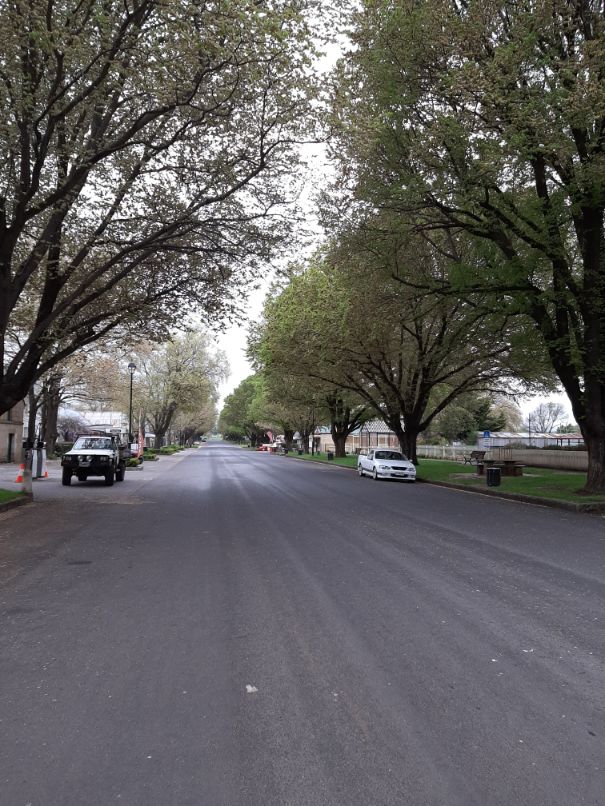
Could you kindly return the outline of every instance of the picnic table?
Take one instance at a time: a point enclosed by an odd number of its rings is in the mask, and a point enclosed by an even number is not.
[[[486,467],[496,467],[500,468],[502,476],[513,477],[523,476],[523,468],[526,466],[511,459],[507,460],[491,459],[484,459],[483,461],[477,463],[477,475],[484,475]]]
[[[487,451],[475,450],[470,453],[470,455],[464,455],[463,458],[464,464],[477,464],[483,460]]]

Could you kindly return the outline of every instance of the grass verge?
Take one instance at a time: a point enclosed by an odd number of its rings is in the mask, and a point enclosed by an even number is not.
[[[583,473],[525,466],[523,477],[502,477],[500,486],[491,490],[507,493],[567,502],[577,504],[605,503],[605,495],[587,495],[580,492],[587,476]],[[486,476],[477,476],[475,468],[452,461],[421,459],[418,466],[418,478],[426,481],[447,482],[475,488],[486,488]]]
[[[4,489],[0,489],[0,504],[10,501],[17,498],[19,498],[24,494],[20,491],[11,491]]]

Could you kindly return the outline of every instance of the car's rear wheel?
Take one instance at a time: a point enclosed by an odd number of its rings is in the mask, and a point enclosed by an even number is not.
[[[363,477],[364,473],[362,468],[360,464],[358,467],[358,473],[360,477]]]
[[[378,480],[378,476],[376,468],[374,468],[372,472],[372,476],[373,480],[377,481]]]

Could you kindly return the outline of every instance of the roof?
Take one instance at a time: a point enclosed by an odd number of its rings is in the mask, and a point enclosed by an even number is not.
[[[490,432],[490,438],[513,439],[543,439],[558,440],[562,439],[583,440],[582,434],[578,433],[558,433],[540,432],[531,430],[531,432],[508,432],[504,431]],[[482,431],[475,432],[480,436],[484,436]]]
[[[361,426],[351,432],[351,435],[359,436],[364,433],[391,434],[395,434],[383,421],[378,418],[375,418],[366,422]],[[314,434],[330,434],[331,430],[330,426],[318,426],[315,430]]]

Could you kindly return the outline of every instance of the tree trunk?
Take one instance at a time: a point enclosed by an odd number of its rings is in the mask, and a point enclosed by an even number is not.
[[[405,422],[405,427],[402,426],[400,421],[386,423],[396,435],[400,445],[401,450],[408,459],[412,461],[416,466],[417,463],[417,439],[420,431],[417,425]]]
[[[588,471],[586,484],[582,491],[592,494],[601,494],[605,493],[605,436],[599,433],[594,433],[592,429],[584,428],[582,430],[588,453]]]
[[[591,375],[586,382],[586,387],[582,395],[564,385],[572,406],[572,411],[581,431],[588,453],[588,467],[587,480],[583,492],[590,494],[605,494],[605,386],[599,378],[595,378]]]
[[[170,430],[173,418],[177,407],[175,401],[169,404],[164,406],[153,414],[151,420],[156,438],[155,442],[157,447],[162,447],[167,434]]]
[[[54,454],[57,440],[57,427],[58,413],[61,400],[61,377],[57,375],[51,375],[46,381],[43,388],[42,403],[41,438],[46,445],[47,454],[50,455]]]
[[[342,458],[346,456],[346,441],[349,433],[332,429],[332,438],[334,443],[335,451],[335,458]]]
[[[309,452],[309,441],[312,433],[312,429],[309,425],[300,427],[299,425],[300,445],[300,449],[302,449],[303,453],[308,454]]]
[[[293,450],[294,430],[292,429],[284,429],[284,440],[286,444],[286,448],[289,450]]]
[[[402,452],[417,466],[417,445],[418,431],[404,431],[399,439]]]
[[[28,441],[33,442],[35,438],[36,425],[36,421],[38,409],[38,396],[36,395],[34,385],[29,389],[28,398]]]
[[[330,416],[330,428],[335,450],[335,457],[342,458],[346,456],[346,441],[351,432],[359,426],[360,419],[358,414],[352,416],[351,406],[346,405],[341,396],[335,394],[326,396],[326,402]]]

